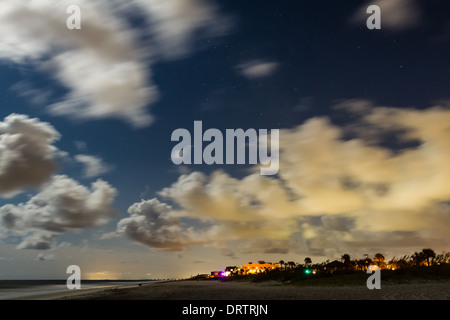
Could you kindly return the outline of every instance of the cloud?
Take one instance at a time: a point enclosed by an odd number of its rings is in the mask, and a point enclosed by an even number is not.
[[[417,4],[415,0],[398,0],[394,1],[388,0],[378,0],[374,1],[371,1],[360,7],[350,20],[352,24],[362,24],[364,25],[370,14],[366,13],[367,7],[370,5],[376,5],[380,7],[381,15],[381,28],[397,32],[415,27],[420,23],[421,15]]]
[[[265,179],[258,173],[252,174],[241,180],[231,177],[227,173],[220,171],[214,171],[209,178],[201,172],[194,172],[190,174],[180,176],[178,180],[170,188],[165,188],[159,192],[159,195],[174,201],[185,210],[181,214],[207,219],[217,219],[231,221],[235,221],[241,223],[247,221],[259,221],[262,219],[280,219],[293,209],[286,205],[284,212],[281,212],[275,216],[272,215],[271,208],[275,208],[280,209],[279,204],[288,202],[288,195],[284,193],[280,180],[272,179]],[[280,200],[273,202],[268,201],[271,194]]]
[[[27,249],[46,250],[51,249],[54,245],[54,241],[55,235],[47,232],[35,232],[30,235],[24,238],[21,243],[17,246],[17,249]]]
[[[118,222],[117,229],[117,233],[123,233],[136,242],[142,243],[150,247],[160,249],[164,251],[182,251],[186,247],[190,245],[199,244],[203,243],[203,240],[199,239],[193,228],[189,228],[183,227],[179,219],[172,215],[172,207],[154,198],[150,200],[144,200],[129,207],[128,211],[130,217],[122,219]]]
[[[51,105],[48,110],[53,114],[64,115],[81,119],[113,117],[124,119],[137,127],[152,123],[152,116],[146,111],[147,105],[155,101],[157,97],[157,90],[150,81],[151,77],[135,42],[133,33],[123,20],[116,16],[109,6],[99,1],[61,1],[57,2],[45,1],[25,1],[3,2],[1,6],[0,35],[6,40],[0,48],[0,57],[20,63],[31,62],[50,73],[68,89],[68,94],[59,102]],[[82,30],[70,30],[66,28],[65,21],[68,17],[65,13],[68,5],[79,5],[82,13]]]
[[[450,112],[447,106],[437,106],[424,110],[391,108],[373,106],[360,120],[360,132],[365,126],[378,128],[378,132],[389,131],[395,133],[397,140],[405,143],[406,147],[391,149],[381,145],[368,144],[361,138],[344,139],[344,129],[333,125],[325,118],[316,118],[309,120],[301,126],[291,131],[284,132],[283,138],[280,142],[283,153],[280,157],[280,172],[290,189],[301,197],[300,203],[308,214],[350,214],[355,217],[356,228],[363,227],[367,230],[379,229],[392,231],[399,230],[411,231],[421,228],[440,228],[440,220],[435,217],[428,219],[424,213],[450,199],[449,186],[450,172],[446,164],[449,160],[449,128]],[[377,216],[381,218],[375,223]],[[349,101],[354,105],[355,101]]]
[[[112,232],[110,232],[102,234],[99,239],[101,240],[105,240],[117,238],[121,236],[122,235],[114,231]]]
[[[35,89],[31,82],[26,80],[22,80],[12,85],[10,88],[14,93],[22,97],[31,104],[35,106],[39,106],[47,104],[50,100],[50,99],[53,94],[52,90],[50,88],[44,89]]]
[[[234,252],[284,253],[290,251],[306,254],[335,256],[343,251],[392,249],[408,246],[444,246],[450,244],[450,212],[448,204],[450,196],[450,110],[447,103],[420,110],[378,106],[366,100],[347,100],[336,105],[337,112],[350,112],[357,123],[350,124],[351,129],[355,124],[358,129],[349,131],[347,125],[337,126],[327,117],[315,117],[294,128],[280,130],[280,169],[277,177],[266,177],[253,172],[238,180],[221,170],[208,175],[198,172],[183,175],[170,186],[157,193],[175,206],[166,207],[157,217],[167,215],[174,226],[169,234],[176,244],[188,246],[194,244],[234,247]],[[157,249],[159,236],[151,219],[135,214],[135,227],[141,235],[150,232],[152,241],[142,242]],[[193,231],[199,243],[185,237],[188,227],[180,228],[179,222],[186,219],[195,225],[204,225],[202,232]],[[386,131],[391,139],[385,140]]]
[[[54,58],[52,62],[56,65],[56,77],[63,83],[71,89],[63,101],[49,106],[49,113],[81,119],[121,118],[125,120],[135,127],[141,127],[149,125],[153,122],[153,117],[147,112],[147,106],[157,101],[158,93],[155,85],[147,83],[146,79],[150,77],[145,65],[134,61],[107,61],[100,55],[92,55],[86,52],[69,52]]]
[[[159,90],[152,80],[151,66],[159,59],[166,57],[172,58],[187,54],[193,47],[191,43],[200,30],[206,30],[210,36],[224,33],[227,22],[219,15],[215,6],[209,2],[197,0],[142,1],[138,0],[126,2],[108,1],[66,0],[57,2],[48,0],[34,1],[17,0],[0,2],[0,36],[3,40],[0,46],[0,59],[22,64],[29,63],[35,66],[41,71],[49,73],[68,91],[60,100],[47,106],[47,110],[54,115],[59,115],[81,120],[112,118],[122,119],[135,127],[149,126],[154,120],[152,114],[148,111],[149,106],[159,99]],[[81,30],[69,30],[66,26],[66,10],[69,5],[78,5],[81,10]],[[127,20],[127,16],[138,13],[146,16],[144,26],[131,25]],[[37,91],[27,88],[23,95]]]
[[[117,191],[105,181],[98,180],[92,184],[90,190],[74,180],[64,175],[54,175],[58,167],[56,162],[57,158],[67,155],[52,144],[61,136],[50,124],[43,122],[36,118],[30,118],[26,115],[10,114],[0,124],[0,195],[9,196],[22,192],[26,187],[38,188],[38,193],[30,198],[27,202],[15,205],[11,204],[6,204],[0,207],[0,237],[5,238],[12,236],[23,239],[17,249],[37,249],[44,250],[52,248],[55,244],[54,239],[58,234],[101,225],[107,222],[116,211],[111,207]],[[86,165],[85,175],[90,178],[105,172],[109,167],[104,164],[100,158],[86,155],[77,155],[74,159]]]
[[[280,65],[276,62],[255,60],[238,65],[237,69],[241,74],[250,79],[253,79],[266,77],[274,73],[277,68]]]
[[[43,186],[39,193],[32,197],[25,203],[20,203],[16,205],[8,204],[0,207],[0,227],[10,234],[24,238],[17,248],[49,249],[55,236],[62,233],[66,233],[85,228],[97,227],[106,223],[115,215],[116,211],[112,206],[117,191],[105,181],[99,180],[91,184],[90,190],[64,175],[56,175],[47,183]]]
[[[0,122],[0,195],[12,195],[20,191],[26,187],[37,187],[49,179],[51,175],[55,173],[57,169],[57,164],[55,160],[60,152],[53,144],[57,140],[60,138],[60,134],[48,123],[42,122],[35,118],[30,118],[25,115],[11,114],[5,118],[3,122]]]
[[[220,12],[218,7],[213,1],[197,0],[171,0],[167,1],[149,0],[136,0],[135,3],[145,12],[147,20],[149,33],[155,44],[156,50],[162,57],[170,59],[179,58],[190,52],[193,48],[195,38],[203,35],[208,37],[224,35],[231,30],[233,23],[232,18]]]
[[[39,253],[36,258],[35,260],[40,261],[56,260],[55,259],[55,255],[53,254],[49,254]]]
[[[276,241],[263,238],[258,239],[253,239],[239,243],[237,250],[239,253],[246,254],[258,253],[271,254],[287,254],[289,251],[289,245],[288,240],[280,240]]]
[[[84,165],[84,172],[83,174],[85,178],[91,178],[96,177],[108,172],[112,169],[112,167],[104,163],[102,159],[96,156],[89,155],[83,154],[77,154],[79,155],[75,155],[75,160],[80,163]]]
[[[76,148],[79,152],[86,152],[88,148],[87,149],[87,145],[86,142],[77,140],[76,141],[75,139],[74,144]]]

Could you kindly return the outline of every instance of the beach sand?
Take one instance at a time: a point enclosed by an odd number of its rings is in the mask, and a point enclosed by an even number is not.
[[[119,284],[111,285],[103,286],[105,285],[93,287],[83,288],[79,290],[63,290],[54,292],[37,294],[33,294],[21,296],[14,298],[10,298],[5,300],[54,300],[70,298],[75,298],[80,295],[81,296],[86,296],[104,292],[108,292],[108,290],[121,290],[140,287],[139,283],[134,284]],[[144,281],[141,285],[145,285]]]
[[[364,284],[360,286],[355,285],[349,286],[299,286],[274,282],[257,283],[234,281],[223,282],[214,280],[208,281],[182,280],[147,284],[130,288],[106,289],[82,292],[74,292],[61,296],[35,297],[43,299],[86,300],[450,300],[450,281],[403,284],[383,284],[380,289],[369,290]]]

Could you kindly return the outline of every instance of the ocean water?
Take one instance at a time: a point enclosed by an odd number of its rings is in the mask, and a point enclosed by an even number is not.
[[[4,300],[16,298],[23,298],[31,296],[52,293],[67,292],[72,291],[67,288],[66,283],[67,280],[0,280],[0,300]],[[140,283],[156,282],[152,280],[132,280],[134,281],[126,280],[81,280],[81,289],[117,287],[138,285]]]

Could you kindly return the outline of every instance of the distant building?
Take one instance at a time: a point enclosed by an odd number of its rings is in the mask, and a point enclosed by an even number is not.
[[[238,272],[239,268],[236,266],[227,266],[224,271],[224,276],[228,277],[229,276],[236,275]]]
[[[324,271],[332,273],[336,271],[341,271],[346,269],[347,267],[345,264],[337,260],[335,260],[325,265],[323,269],[324,269]]]
[[[276,269],[277,269],[281,266],[277,263],[273,264],[271,262],[259,261],[257,262],[259,263],[255,263],[249,262],[248,264],[244,264],[242,267],[242,274],[246,275],[249,274],[253,274],[262,273]]]
[[[221,273],[223,273],[223,271],[211,271],[211,276],[212,278],[216,278],[220,277]]]

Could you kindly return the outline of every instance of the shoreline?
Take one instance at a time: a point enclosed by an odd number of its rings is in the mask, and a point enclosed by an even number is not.
[[[382,284],[379,290],[375,289],[371,290],[367,288],[365,282],[361,285],[327,286],[299,286],[277,282],[264,282],[258,283],[234,281],[211,281],[180,280],[155,283],[149,283],[138,287],[110,289],[98,289],[94,291],[74,292],[65,295],[57,296],[35,297],[36,300],[153,300],[450,300],[450,281],[417,282],[398,284]]]
[[[63,299],[71,297],[75,297],[81,295],[90,295],[107,290],[118,290],[134,288],[147,284],[149,284],[149,282],[138,282],[140,283],[132,284],[129,283],[125,284],[119,284],[101,285],[97,286],[71,290],[67,289],[62,289],[54,292],[36,293],[26,294],[15,297],[7,298],[2,300],[54,300]],[[160,282],[165,282],[164,280]],[[150,282],[152,283],[157,283],[155,282]]]

